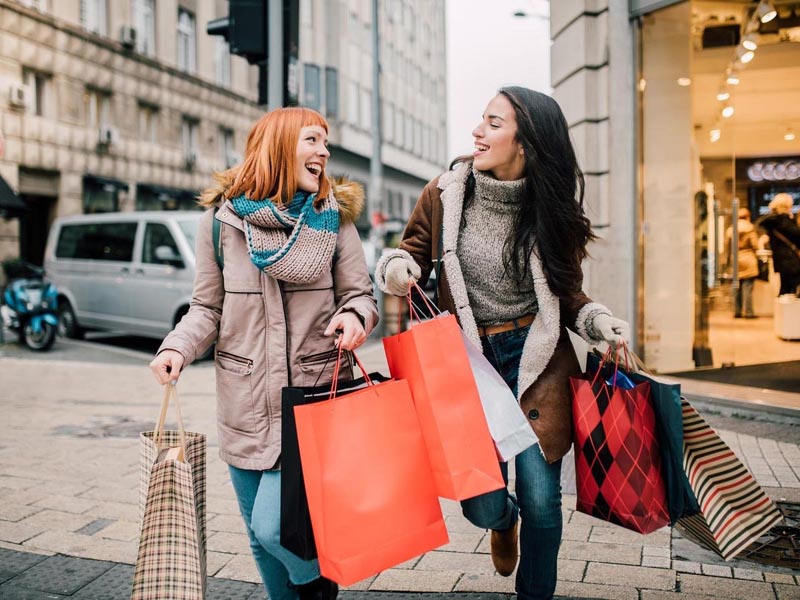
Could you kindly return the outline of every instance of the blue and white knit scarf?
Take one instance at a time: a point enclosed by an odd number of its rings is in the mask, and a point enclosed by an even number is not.
[[[296,283],[309,283],[317,280],[325,269],[329,269],[336,246],[339,223],[339,213],[338,206],[332,194],[317,208],[313,206],[315,194],[299,191],[286,206],[276,206],[270,199],[252,200],[242,195],[231,200],[235,212],[244,220],[246,238],[251,260],[258,269],[279,280]]]

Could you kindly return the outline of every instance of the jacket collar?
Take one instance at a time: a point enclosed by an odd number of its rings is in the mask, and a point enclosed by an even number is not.
[[[481,343],[474,315],[470,306],[465,282],[456,251],[461,220],[466,182],[471,167],[469,163],[462,163],[456,168],[440,176],[437,186],[441,191],[441,199],[443,210],[442,237],[442,260],[458,317],[465,335],[471,342],[480,347]],[[560,306],[558,298],[549,288],[540,260],[534,248],[530,263],[539,310],[526,339],[521,359],[518,383],[518,399],[533,384],[546,367],[555,350],[560,334]]]

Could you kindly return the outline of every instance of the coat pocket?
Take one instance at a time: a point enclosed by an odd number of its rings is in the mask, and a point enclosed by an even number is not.
[[[256,433],[256,421],[251,376],[253,365],[252,360],[223,351],[217,351],[216,360],[217,417],[220,423],[231,429],[249,433]]]
[[[304,356],[298,358],[298,366],[303,375],[302,387],[311,387],[322,386],[330,384],[332,380],[338,353],[338,349],[332,349],[332,350]],[[344,352],[340,372],[340,379],[347,379],[351,378],[351,362],[349,354]]]

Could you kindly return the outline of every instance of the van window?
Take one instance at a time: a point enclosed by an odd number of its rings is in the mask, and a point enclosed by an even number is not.
[[[166,225],[158,223],[147,223],[145,231],[144,244],[142,258],[142,263],[153,264],[163,264],[163,261],[156,258],[156,248],[163,246],[169,247],[172,250],[175,257],[181,257],[176,243],[169,229]]]
[[[102,223],[68,224],[61,227],[55,254],[59,258],[105,260],[112,261],[131,262],[133,255],[133,250],[137,227],[136,221],[129,223]]]
[[[198,230],[199,220],[185,220],[177,221],[189,245],[193,252],[195,251],[196,237]]]

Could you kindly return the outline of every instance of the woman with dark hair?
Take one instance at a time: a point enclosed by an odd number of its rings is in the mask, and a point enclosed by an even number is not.
[[[616,345],[628,336],[628,323],[613,317],[609,308],[591,301],[582,291],[581,261],[587,256],[586,245],[594,237],[582,207],[584,182],[570,141],[567,123],[557,103],[548,96],[522,87],[505,87],[490,102],[474,132],[475,153],[455,160],[452,169],[430,182],[423,191],[407,225],[400,248],[385,255],[376,267],[376,283],[386,292],[399,296],[407,294],[411,280],[426,281],[433,268],[441,269],[438,280],[438,307],[456,315],[469,341],[479,347],[516,394],[540,442],[516,457],[516,497],[503,489],[462,502],[463,514],[478,527],[491,529],[491,555],[496,570],[503,576],[510,576],[517,564],[517,520],[521,517],[521,556],[515,584],[519,600],[551,598],[557,581],[557,558],[562,532],[560,472],[562,459],[572,444],[571,400],[568,379],[581,371],[564,327],[572,327],[591,344],[603,341]],[[500,466],[507,479],[507,463]]]
[[[333,600],[338,596],[337,584],[320,575],[318,560],[305,561],[280,545],[281,423],[281,389],[288,385],[323,385],[332,381],[337,347],[350,350],[362,344],[379,319],[361,243],[354,224],[365,200],[360,185],[330,181],[325,170],[328,159],[328,123],[318,112],[303,107],[280,108],[264,115],[250,130],[242,164],[215,176],[215,184],[203,193],[200,203],[209,209],[201,221],[196,243],[196,275],[190,310],[165,339],[150,366],[160,384],[176,383],[182,369],[215,344],[219,455],[227,464],[256,564],[271,600]],[[214,239],[214,219],[218,222],[219,237]]]

